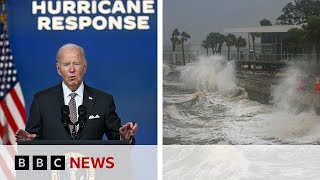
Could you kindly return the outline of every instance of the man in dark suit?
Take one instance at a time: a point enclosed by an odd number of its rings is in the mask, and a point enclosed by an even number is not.
[[[122,139],[131,141],[134,137],[138,127],[137,123],[129,122],[122,126],[120,120],[116,114],[114,101],[112,95],[88,86],[82,80],[87,68],[87,63],[84,50],[81,47],[74,44],[66,44],[59,49],[57,55],[57,70],[63,80],[60,84],[37,93],[34,96],[30,111],[30,115],[25,130],[20,129],[16,133],[17,141],[31,140],[35,139],[46,140],[69,140],[73,139],[80,140],[100,140],[106,133],[108,140],[118,140]],[[75,124],[77,120],[78,108],[81,104],[85,107],[86,117],[86,121],[83,128],[79,125],[71,126],[64,126],[62,119],[62,115],[61,111],[63,105],[68,105],[70,120]],[[72,128],[75,133],[72,133]]]

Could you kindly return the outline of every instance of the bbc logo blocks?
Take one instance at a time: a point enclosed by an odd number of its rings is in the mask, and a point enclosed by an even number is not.
[[[31,156],[32,158],[32,170],[47,170],[48,161],[48,157],[46,156]],[[30,165],[30,157],[28,156],[15,156],[15,170],[29,170],[31,166]],[[50,169],[53,170],[65,170],[65,156],[50,156]]]
[[[65,170],[65,156],[51,156],[51,170]]]
[[[33,163],[33,170],[47,170],[47,156],[33,156],[32,160],[33,159],[33,161],[32,161]]]
[[[15,170],[29,170],[29,156],[15,156]]]

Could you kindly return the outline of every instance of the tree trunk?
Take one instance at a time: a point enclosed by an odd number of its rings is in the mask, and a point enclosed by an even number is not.
[[[219,43],[218,50],[218,51],[221,56],[222,47],[223,43]]]
[[[230,55],[230,46],[228,46],[228,62],[230,58],[229,59]]]
[[[183,64],[186,65],[185,59],[184,48],[184,41],[183,40],[181,41],[182,47],[183,60]]]
[[[207,58],[208,56],[208,49],[210,48],[206,48],[207,50]]]
[[[218,44],[215,44],[215,54],[217,54],[218,50]]]
[[[239,60],[239,46],[237,46],[237,60]]]

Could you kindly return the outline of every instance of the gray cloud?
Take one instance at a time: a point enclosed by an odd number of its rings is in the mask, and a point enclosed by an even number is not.
[[[259,26],[259,21],[265,18],[270,20],[273,24],[276,22],[276,18],[281,15],[281,10],[288,2],[292,2],[294,0],[164,0],[163,5],[163,44],[170,44],[170,37],[173,30],[177,28],[181,31],[187,31],[191,36],[190,43],[200,44],[209,32],[223,32],[223,28],[233,27]]]

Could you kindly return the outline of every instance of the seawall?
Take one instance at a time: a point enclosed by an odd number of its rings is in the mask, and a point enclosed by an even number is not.
[[[245,89],[248,93],[248,98],[251,100],[257,101],[264,104],[272,104],[272,89],[279,84],[279,78],[270,78],[266,79],[262,77],[254,77],[251,75],[237,75],[236,77],[237,81],[237,85]],[[297,88],[295,91],[294,96],[290,101],[306,106],[314,108],[316,110],[317,114],[320,114],[320,91],[316,91],[313,87],[311,89],[307,90],[302,90]]]

